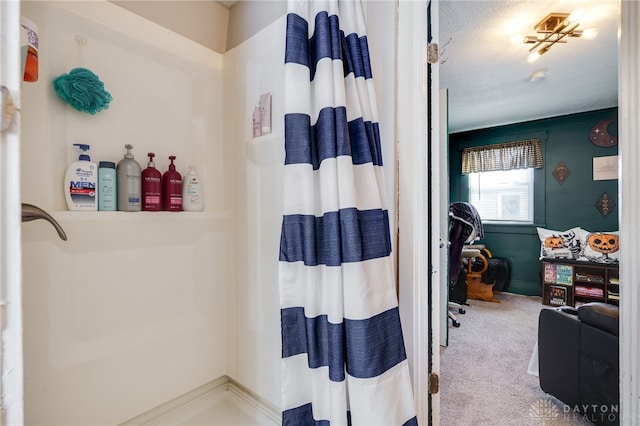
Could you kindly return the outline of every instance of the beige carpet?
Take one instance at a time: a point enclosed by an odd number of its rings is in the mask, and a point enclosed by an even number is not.
[[[578,414],[565,412],[564,404],[541,391],[537,377],[527,374],[528,365],[537,339],[537,324],[539,311],[543,308],[540,298],[503,293],[496,296],[502,303],[469,300],[465,315],[457,315],[462,326],[454,328],[449,320],[449,347],[441,347],[441,426],[500,426],[525,425],[529,426],[592,425]]]

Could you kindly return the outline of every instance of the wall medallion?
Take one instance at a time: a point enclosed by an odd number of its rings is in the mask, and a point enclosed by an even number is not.
[[[571,173],[571,172],[562,160],[561,160],[553,171],[552,174],[561,186]]]
[[[607,193],[603,193],[599,199],[596,202],[595,206],[601,214],[605,217],[615,208],[615,204],[613,200],[609,197]]]
[[[613,136],[608,133],[608,126],[612,123],[618,119],[616,118],[609,119],[603,120],[597,123],[591,128],[589,136],[591,142],[596,145],[602,147],[607,147],[614,146],[618,144],[618,136]]]

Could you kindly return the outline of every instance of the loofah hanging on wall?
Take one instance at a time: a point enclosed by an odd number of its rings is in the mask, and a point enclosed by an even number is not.
[[[54,87],[59,97],[68,103],[77,110],[85,113],[94,114],[108,108],[113,97],[104,88],[104,83],[91,71],[85,68],[74,68],[67,74],[62,74],[53,80]]]

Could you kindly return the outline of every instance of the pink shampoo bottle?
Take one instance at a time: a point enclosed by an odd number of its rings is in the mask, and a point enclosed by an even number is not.
[[[148,167],[142,171],[142,211],[162,211],[162,175],[160,171],[155,168],[155,164],[153,161],[155,154],[151,152],[148,154],[149,158]]]
[[[162,196],[163,200],[163,207],[165,211],[182,211],[182,177],[176,169],[174,162],[177,156],[169,156],[170,164],[168,170],[163,175],[162,183],[163,187],[163,192]]]

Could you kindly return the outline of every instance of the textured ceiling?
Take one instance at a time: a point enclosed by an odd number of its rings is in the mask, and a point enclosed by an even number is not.
[[[560,1],[473,1],[445,0],[439,2],[439,40],[441,57],[440,87],[449,89],[449,131],[455,132],[489,127],[617,106],[618,10],[617,0],[579,1],[572,0]],[[534,64],[527,63],[529,46],[511,41],[514,36],[534,35],[533,26],[551,12],[572,12],[580,6],[585,10],[580,28],[598,28],[598,36],[592,40],[572,38],[565,44],[556,44]],[[533,82],[529,81],[532,73],[539,70],[545,71],[546,78]]]

